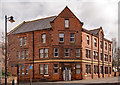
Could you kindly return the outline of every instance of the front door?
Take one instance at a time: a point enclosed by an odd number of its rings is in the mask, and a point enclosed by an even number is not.
[[[67,81],[71,80],[71,69],[66,67],[65,68],[63,71],[63,78],[66,82]]]

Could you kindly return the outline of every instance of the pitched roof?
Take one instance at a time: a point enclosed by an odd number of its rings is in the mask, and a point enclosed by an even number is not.
[[[10,34],[24,33],[27,32],[39,30],[47,29],[51,28],[50,22],[54,20],[56,17],[57,16],[51,16],[53,17],[49,17],[41,19],[31,21],[25,22],[24,22],[21,24],[19,26],[9,33]]]
[[[96,35],[98,35],[98,33],[100,29],[100,28],[97,29],[89,30],[90,32]]]

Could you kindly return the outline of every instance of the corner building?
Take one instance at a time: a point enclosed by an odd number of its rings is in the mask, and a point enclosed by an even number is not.
[[[99,78],[110,77],[112,72],[112,43],[111,41],[104,38],[104,31],[103,33],[102,27],[95,29],[92,30],[88,30],[82,27],[84,23],[80,21],[71,11],[68,7],[65,7],[63,11],[57,16],[54,16],[36,20],[24,22],[19,25],[11,31],[9,32],[8,37],[8,57],[9,59],[8,64],[8,68],[9,72],[13,75],[17,75],[17,69],[15,65],[19,64],[19,72],[20,80],[22,81],[29,80],[31,74],[31,76],[34,81],[47,80],[49,81],[66,80],[66,81],[71,80],[90,79]],[[32,65],[32,69],[29,69],[30,65]]]

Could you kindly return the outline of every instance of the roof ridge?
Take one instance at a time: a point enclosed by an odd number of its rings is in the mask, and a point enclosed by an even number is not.
[[[90,31],[99,30],[101,28],[97,28],[95,29],[87,30]]]
[[[47,19],[52,18],[57,16],[49,16],[51,17],[47,17],[34,20],[30,21],[26,21],[26,23],[37,21]]]

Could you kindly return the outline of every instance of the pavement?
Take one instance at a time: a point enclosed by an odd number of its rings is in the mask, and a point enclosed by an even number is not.
[[[113,85],[111,84],[116,85],[120,85],[120,77],[108,77],[106,78],[93,79],[89,80],[80,80],[68,81],[64,81],[50,82],[32,82],[32,85],[107,85],[105,84],[109,85]],[[20,81],[20,85],[30,85],[29,81],[28,83],[21,83]]]

